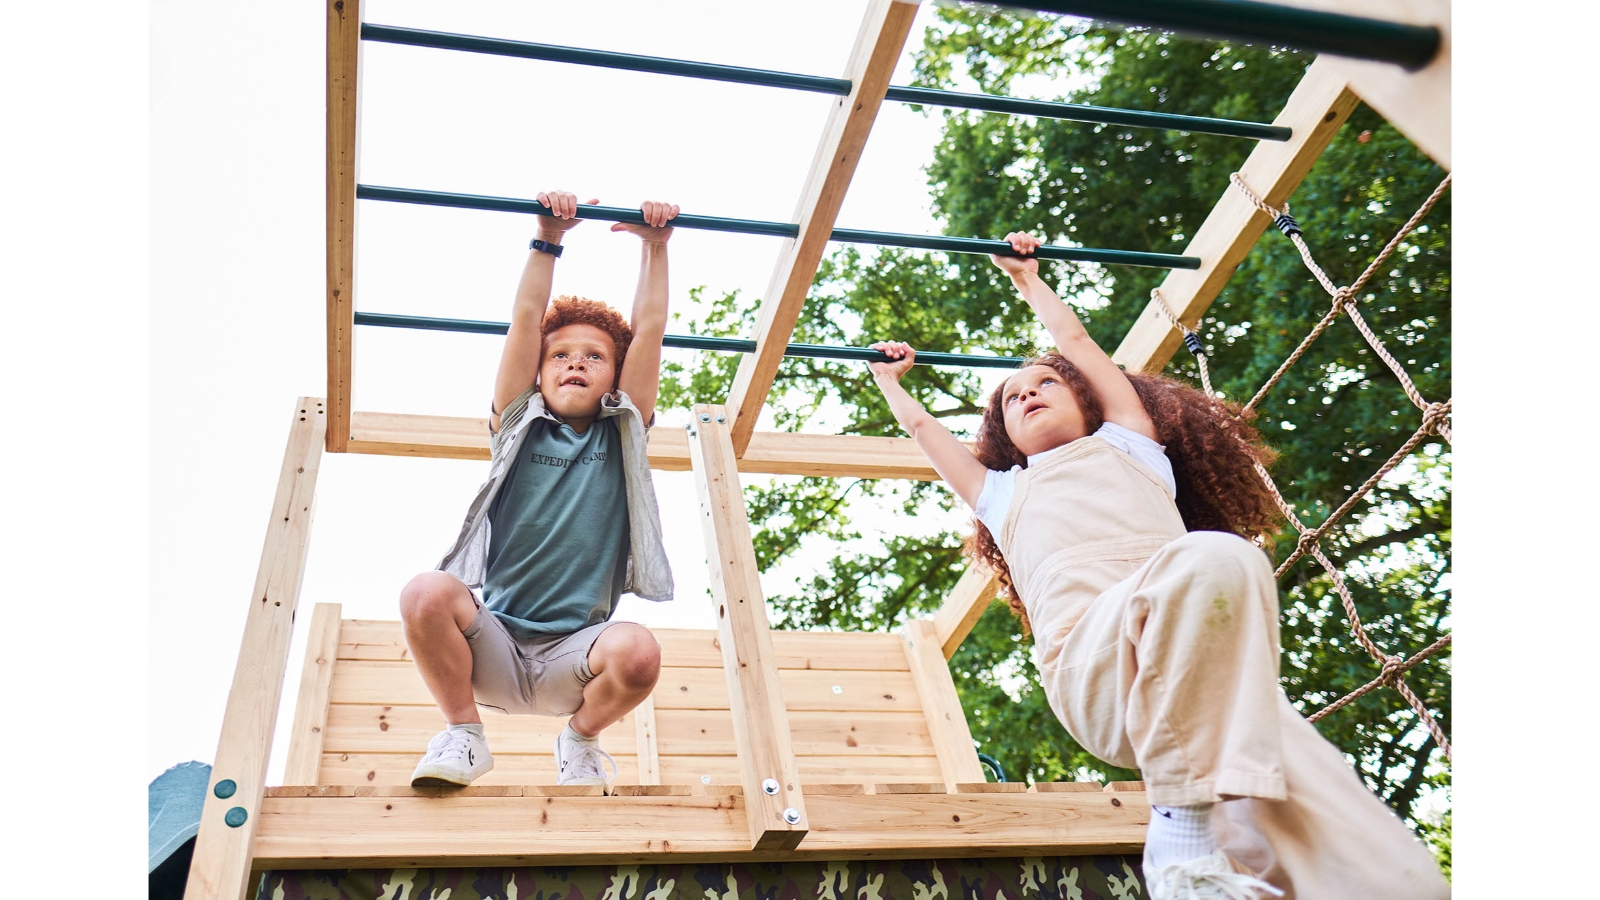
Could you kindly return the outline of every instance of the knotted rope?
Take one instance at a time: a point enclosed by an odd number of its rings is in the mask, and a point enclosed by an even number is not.
[[[1316,262],[1285,202],[1281,210],[1271,207],[1250,189],[1238,172],[1230,180],[1260,210],[1273,217],[1275,225],[1294,243],[1307,267],[1332,299],[1331,307],[1240,412],[1247,416],[1341,314],[1348,316],[1361,335],[1396,376],[1410,401],[1424,413],[1421,425],[1401,447],[1339,507],[1313,529],[1305,526],[1264,467],[1257,463],[1256,470],[1298,536],[1294,551],[1275,573],[1280,578],[1297,560],[1309,555],[1327,572],[1343,606],[1355,640],[1381,667],[1381,675],[1309,716],[1313,723],[1385,685],[1395,688],[1427,728],[1449,761],[1452,747],[1432,714],[1404,680],[1404,673],[1452,644],[1447,634],[1409,658],[1387,654],[1368,635],[1340,570],[1321,549],[1319,541],[1430,435],[1436,434],[1453,444],[1448,421],[1453,400],[1430,402],[1418,391],[1409,375],[1358,312],[1356,298],[1366,284],[1433,207],[1452,181],[1448,174],[1353,283],[1339,288]],[[1197,360],[1204,390],[1213,396],[1207,358],[1198,335],[1188,327],[1157,289],[1151,297],[1184,337],[1184,343]]]

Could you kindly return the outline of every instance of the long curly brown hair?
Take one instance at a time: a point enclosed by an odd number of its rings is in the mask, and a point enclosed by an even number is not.
[[[1254,415],[1240,415],[1240,407],[1163,375],[1128,374],[1128,378],[1154,424],[1158,442],[1164,445],[1177,483],[1176,505],[1188,530],[1226,531],[1251,539],[1271,531],[1282,518],[1272,495],[1253,469],[1257,462],[1268,467],[1277,457],[1250,421]],[[1006,471],[1015,466],[1028,467],[1027,458],[1012,442],[1005,428],[1001,383],[992,394],[981,423],[974,448],[975,457],[988,469]],[[1084,374],[1060,353],[1053,351],[1023,362],[1022,367],[1042,365],[1056,370],[1079,404],[1087,433],[1093,434],[1104,422],[1103,405]],[[974,517],[974,534],[966,541],[966,555],[997,572],[1010,607],[1022,621],[1025,635],[1031,627],[998,543],[985,525]]]

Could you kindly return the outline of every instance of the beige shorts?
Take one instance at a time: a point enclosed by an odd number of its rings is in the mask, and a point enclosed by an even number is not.
[[[615,622],[602,622],[568,634],[555,634],[519,640],[498,617],[480,604],[474,622],[463,632],[473,653],[472,684],[477,705],[510,714],[558,716],[570,715],[582,705],[584,687],[595,677],[588,664],[589,651],[602,632]]]

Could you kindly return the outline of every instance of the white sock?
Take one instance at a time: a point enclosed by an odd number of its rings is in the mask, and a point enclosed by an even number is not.
[[[1147,830],[1145,854],[1146,864],[1154,869],[1208,855],[1218,849],[1210,826],[1211,803],[1191,806],[1175,807],[1152,806],[1150,823]]]
[[[464,731],[472,734],[481,739],[485,737],[482,723],[468,723],[466,724],[452,724],[448,726],[448,730],[453,731]]]
[[[575,730],[572,726],[570,719],[561,735],[562,741],[571,741],[588,744],[594,744],[598,742],[598,736],[585,736]]]

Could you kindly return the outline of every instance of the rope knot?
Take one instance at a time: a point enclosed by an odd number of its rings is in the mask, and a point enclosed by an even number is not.
[[[1423,427],[1431,433],[1439,433],[1450,413],[1449,404],[1441,402],[1434,402],[1428,404],[1424,410]]]
[[[1318,529],[1312,529],[1301,533],[1297,541],[1297,555],[1310,555],[1314,549],[1318,541],[1322,535]]]
[[[1345,312],[1353,300],[1353,295],[1349,287],[1341,287],[1334,294],[1332,300],[1332,307],[1334,311],[1341,313]]]
[[[1404,657],[1397,655],[1385,656],[1379,681],[1386,686],[1393,686],[1400,675],[1401,667],[1405,661]]]

